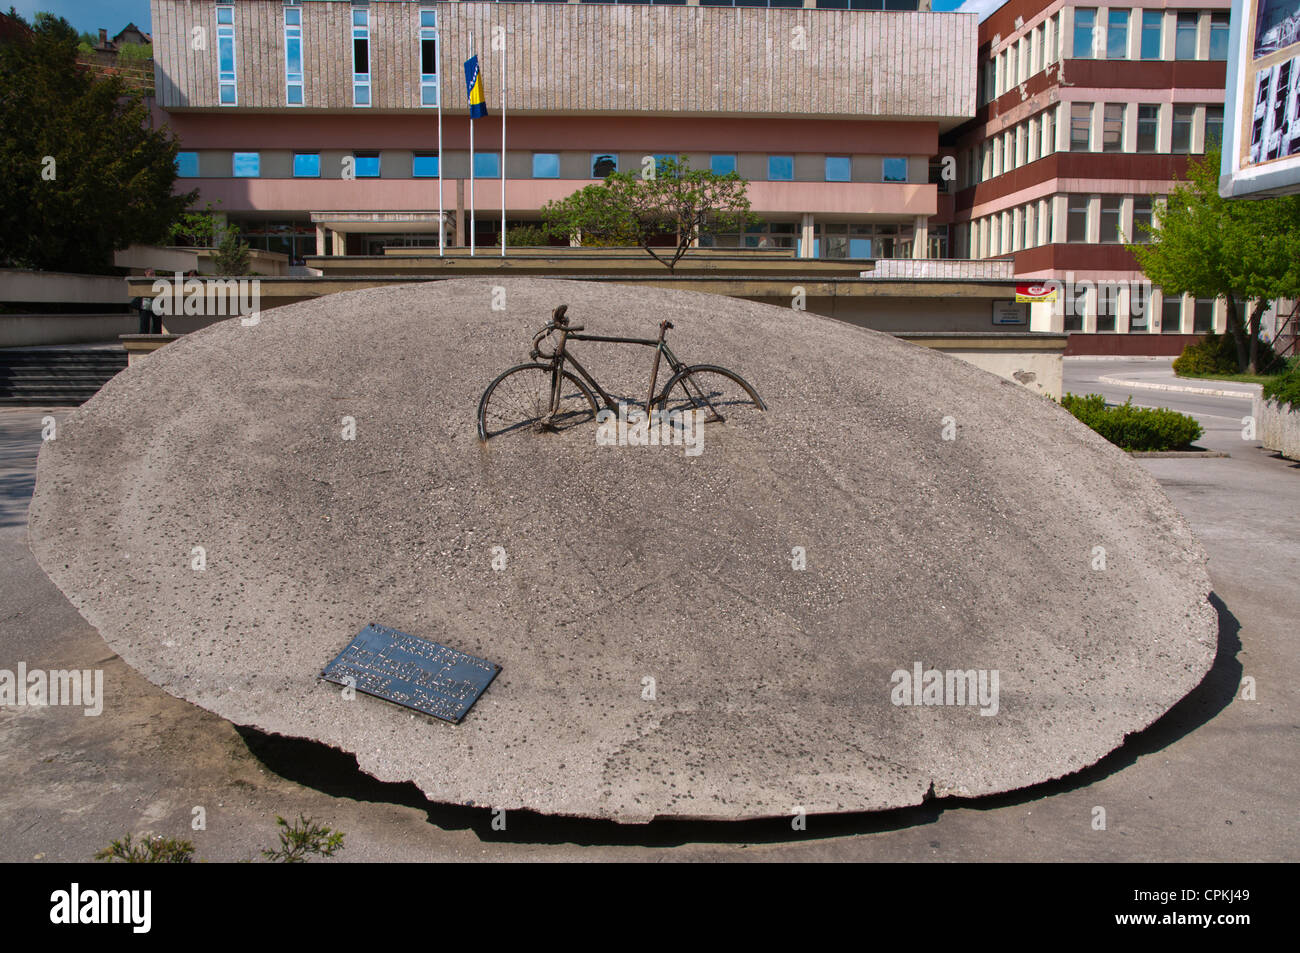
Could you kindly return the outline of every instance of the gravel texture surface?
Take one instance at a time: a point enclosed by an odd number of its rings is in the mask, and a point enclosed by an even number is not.
[[[166,690],[242,725],[318,740],[355,754],[362,769],[384,780],[412,780],[434,800],[642,822],[660,815],[720,818],[866,810],[1015,789],[1080,770],[1156,719],[1201,680],[1215,656],[1217,628],[1203,550],[1150,475],[1052,403],[959,360],[833,320],[720,296],[533,278],[454,280],[340,294],[273,310],[249,327],[236,318],[182,338],[121,374],[67,420],[41,451],[30,517],[30,544],[42,568],[126,661]],[[560,301],[588,332],[652,337],[661,317],[675,322],[668,342],[684,361],[725,364],[747,377],[770,405],[706,427],[700,455],[678,446],[598,446],[595,425],[479,443],[474,410],[495,373],[526,359],[530,337]],[[500,663],[502,672],[459,726],[320,682],[318,672],[369,622],[378,622]],[[902,704],[893,673],[922,669],[996,672],[997,704]],[[652,354],[647,348],[578,343],[572,349],[612,392],[642,398]],[[203,547],[207,568],[193,569],[194,547]]]

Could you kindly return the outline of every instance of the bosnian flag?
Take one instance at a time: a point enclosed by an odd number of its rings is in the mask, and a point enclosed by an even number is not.
[[[480,118],[486,116],[487,112],[480,74],[479,64],[477,54],[466,61],[464,65],[468,95],[469,110],[471,119]]]

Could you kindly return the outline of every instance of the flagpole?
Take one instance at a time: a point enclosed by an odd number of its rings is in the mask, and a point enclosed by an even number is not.
[[[471,103],[469,139],[470,165],[470,194],[469,198],[470,214],[470,255],[474,257],[476,240],[474,207],[475,203],[475,184],[474,167],[475,163],[473,107]],[[473,56],[474,45],[472,32],[469,32],[469,47],[470,55]]]
[[[438,189],[439,211],[437,227],[439,231],[439,257],[445,256],[445,233],[443,179],[443,147],[442,124],[441,95],[441,35],[439,30],[435,32],[436,46],[437,94],[438,98],[437,109],[438,161]]]
[[[506,39],[503,28],[501,58],[501,166],[500,170],[501,180],[501,256],[506,257]]]

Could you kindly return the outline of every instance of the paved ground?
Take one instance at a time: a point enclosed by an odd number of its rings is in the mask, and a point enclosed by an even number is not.
[[[1221,623],[1219,659],[1204,683],[1163,719],[1098,766],[1073,779],[982,801],[831,819],[810,818],[807,832],[793,832],[786,823],[726,824],[657,823],[640,829],[511,814],[505,831],[494,831],[487,812],[429,805],[411,785],[381,785],[356,772],[351,760],[310,745],[240,733],[226,722],[162,693],[121,663],[40,572],[26,547],[21,513],[40,436],[41,410],[0,410],[0,644],[6,661],[20,658],[33,667],[102,666],[116,703],[95,719],[67,709],[0,709],[0,860],[82,860],[122,832],[147,830],[193,837],[202,856],[225,861],[247,857],[272,838],[274,815],[306,811],[348,832],[347,859],[446,859],[1296,860],[1300,830],[1293,801],[1300,767],[1295,740],[1300,669],[1294,642],[1300,599],[1294,580],[1300,552],[1294,517],[1300,512],[1300,468],[1239,438],[1245,401],[1147,392],[1136,400],[1191,408],[1208,427],[1201,445],[1233,454],[1229,459],[1164,459],[1144,461],[1200,535],[1209,553]],[[1067,363],[1067,390],[1092,392],[1087,364]],[[1257,701],[1237,697],[1243,675],[1255,678]],[[207,830],[189,831],[195,806],[206,808]],[[1106,830],[1093,830],[1097,807],[1106,811]],[[1098,362],[1107,377],[1125,370],[1115,362]]]

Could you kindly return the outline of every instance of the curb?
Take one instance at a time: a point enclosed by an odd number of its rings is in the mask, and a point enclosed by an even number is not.
[[[1230,454],[1222,451],[1200,450],[1190,451],[1128,451],[1129,455],[1136,458],[1230,458]]]
[[[1143,389],[1189,393],[1247,400],[1253,400],[1256,394],[1233,390],[1233,391],[1218,389],[1127,380],[1104,376],[1100,376],[1097,381],[1108,384]]]

